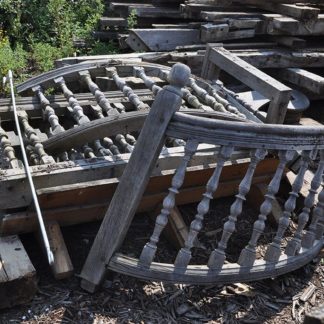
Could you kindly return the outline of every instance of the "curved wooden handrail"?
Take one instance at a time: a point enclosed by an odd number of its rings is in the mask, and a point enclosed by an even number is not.
[[[87,142],[97,140],[95,139],[113,136],[119,133],[127,133],[137,131],[141,129],[144,123],[145,119],[149,112],[150,111],[136,111],[125,114],[111,116],[91,121],[85,124],[69,129],[64,132],[56,134],[51,137],[42,143],[44,147],[48,152],[57,153],[63,152],[74,147],[78,147]],[[194,116],[200,116],[204,118],[216,118],[226,120],[232,120],[238,122],[248,122],[244,119],[218,112],[206,112],[202,110],[187,110],[186,114]]]
[[[213,119],[207,119],[196,116],[192,116],[177,112],[173,117],[167,129],[167,135],[185,140],[190,139],[196,139],[200,142],[211,144],[228,145],[233,145],[237,147],[274,149],[285,150],[303,150],[324,149],[324,127],[291,126],[289,125],[264,124],[250,123],[238,123],[234,121],[225,121]]]

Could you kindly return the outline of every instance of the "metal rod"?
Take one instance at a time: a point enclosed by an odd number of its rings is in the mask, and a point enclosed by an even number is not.
[[[19,139],[23,158],[25,164],[25,168],[32,194],[34,203],[36,210],[39,223],[41,231],[42,237],[45,247],[49,264],[53,266],[54,260],[54,256],[51,250],[49,241],[44,223],[44,222],[40,208],[36,191],[32,177],[28,161],[27,156],[23,142],[23,138],[21,132],[17,111],[13,83],[13,75],[11,70],[9,70],[8,75],[9,82],[10,86],[11,95],[15,121],[16,126]]]

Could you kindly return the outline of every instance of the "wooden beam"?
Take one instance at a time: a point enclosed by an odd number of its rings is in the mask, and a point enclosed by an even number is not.
[[[54,255],[54,264],[52,265],[52,269],[55,279],[65,279],[71,277],[73,273],[74,269],[61,231],[60,226],[57,221],[51,221],[46,223],[47,232],[49,239],[51,249]]]
[[[9,236],[5,237],[0,237],[0,309],[10,307],[31,301],[37,290],[36,272],[18,236]]]

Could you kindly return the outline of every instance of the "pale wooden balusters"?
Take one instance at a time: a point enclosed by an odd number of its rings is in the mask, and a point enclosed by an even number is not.
[[[49,101],[45,96],[40,85],[37,86],[32,88],[32,90],[37,96],[40,101],[44,120],[48,121],[50,125],[50,129],[49,136],[52,136],[65,131],[64,127],[60,124],[59,119],[55,112],[55,111],[51,106]],[[68,156],[67,152],[62,152],[59,157],[62,161],[66,161],[68,160]]]
[[[136,144],[136,140],[135,137],[130,134],[127,134],[126,133],[125,138],[127,142],[128,143],[132,146],[133,146]]]
[[[95,140],[97,141],[94,141],[93,145],[95,149],[96,155],[99,156],[103,157],[104,156],[111,156],[113,155],[111,151],[110,150],[106,148],[102,145],[100,140]]]
[[[318,190],[321,185],[322,181],[323,174],[324,168],[324,151],[321,151],[321,159],[318,165],[318,167],[315,173],[311,183],[311,187],[307,196],[304,201],[304,206],[302,211],[298,217],[298,226],[295,233],[293,238],[288,242],[285,252],[287,255],[292,256],[296,254],[299,250],[301,246],[302,235],[305,227],[308,222],[310,213],[315,201],[315,197]]]
[[[41,86],[37,86],[32,89],[33,91],[37,96],[40,101],[44,120],[47,120],[50,124],[50,129],[51,135],[54,135],[65,131],[64,127],[59,123],[59,119],[55,112],[55,111],[51,106],[49,100],[47,99],[42,91]]]
[[[152,91],[155,96],[162,88],[156,84],[153,80],[146,75],[144,68],[140,67],[134,67],[134,75],[142,79],[147,87]],[[198,109],[202,109],[206,111],[212,111],[213,109],[201,103],[197,97],[191,94],[191,92],[187,89],[183,88],[181,89],[182,93],[182,98],[188,102],[191,106],[196,108]],[[163,78],[163,80],[167,81],[168,77],[168,73],[165,71],[160,73],[161,78]]]
[[[120,152],[117,146],[113,143],[112,139],[111,139],[107,137],[105,137],[102,141],[104,146],[109,149],[112,153],[114,155],[120,155]]]
[[[302,247],[307,248],[311,248],[313,245],[316,237],[316,233],[317,229],[318,228],[322,227],[322,224],[319,224],[320,219],[323,218],[324,210],[324,189],[322,185],[322,189],[318,197],[318,202],[316,207],[313,212],[312,219],[311,223],[308,229],[304,235],[302,239]],[[321,151],[321,163],[323,158],[322,157],[323,151]]]
[[[222,236],[217,248],[211,254],[209,258],[208,264],[209,268],[215,270],[221,269],[224,263],[225,259],[225,253],[227,246],[229,240],[235,230],[238,216],[242,213],[243,203],[246,199],[246,195],[250,190],[254,173],[258,163],[264,159],[267,153],[266,149],[257,149],[250,152],[251,160],[248,168],[246,173],[239,186],[239,190],[235,200],[231,206],[230,210],[230,214],[225,224],[224,224]]]
[[[230,146],[222,146],[217,156],[217,164],[215,169],[213,173],[206,186],[206,191],[203,195],[203,197],[197,208],[197,213],[194,220],[191,223],[189,233],[184,247],[179,251],[175,261],[175,271],[181,271],[186,268],[189,263],[191,259],[191,250],[193,246],[195,240],[203,225],[203,221],[204,217],[209,210],[210,202],[213,198],[213,193],[217,190],[221,173],[225,162],[229,159],[232,154],[234,147]]]
[[[220,96],[217,92],[217,90],[210,85],[209,84],[207,91],[208,93],[216,99],[216,101],[223,105],[228,111],[237,115],[242,118],[246,119],[246,117],[244,114],[240,113],[238,109],[232,105],[224,98]]]
[[[133,67],[133,72],[135,77],[141,78],[144,82],[144,83],[153,93],[156,96],[159,91],[162,90],[162,87],[158,86],[152,79],[147,76],[143,67]]]
[[[140,100],[140,99],[134,92],[131,87],[128,86],[124,80],[120,77],[119,76],[116,68],[114,67],[109,67],[111,68],[106,68],[106,70],[107,76],[112,78],[116,84],[117,86],[129,100],[134,106],[135,106],[136,110],[149,109],[149,106]]]
[[[190,78],[189,81],[189,85],[197,95],[200,98],[208,105],[210,106],[216,111],[224,112],[228,112],[224,106],[220,103],[213,97],[209,95],[207,91],[199,86],[193,78]]]
[[[63,77],[61,77],[54,79],[55,83],[59,84],[62,90],[64,95],[70,106],[70,110],[73,117],[77,123],[79,125],[88,123],[90,120],[84,113],[83,109],[78,102],[78,100],[74,96],[73,92],[68,88]],[[107,150],[101,145],[100,140],[96,140],[93,144],[101,156],[111,155],[111,151]],[[92,148],[88,144],[82,146],[86,158],[92,158],[96,157]],[[96,107],[94,110],[97,115],[104,117],[99,107]]]
[[[33,148],[35,152],[39,157],[41,165],[42,164],[46,164],[55,163],[53,157],[48,155],[45,151],[40,139],[37,134],[37,132],[33,129],[29,123],[28,118],[27,112],[22,110],[18,112],[18,118],[21,124],[22,124],[23,130],[30,144]]]
[[[10,167],[11,168],[20,168],[22,167],[22,163],[16,157],[14,148],[13,148],[8,136],[4,129],[0,126],[0,144],[3,151],[4,156],[8,159]]]
[[[131,153],[133,151],[134,147],[127,142],[124,135],[120,134],[119,134],[115,137],[115,141],[117,145],[118,146],[126,153]]]
[[[85,144],[82,146],[82,150],[83,152],[85,157],[88,158],[95,158],[96,156],[93,149],[87,144]],[[95,144],[97,142],[96,140]]]
[[[250,240],[248,244],[241,252],[238,262],[241,266],[252,266],[256,258],[256,249],[257,243],[265,228],[265,224],[266,220],[272,209],[272,204],[279,189],[281,179],[287,163],[294,157],[294,151],[279,151],[279,163],[275,173],[267,189],[267,193],[265,195],[265,199],[262,204],[260,208],[260,213],[257,220],[254,222],[252,235]]]
[[[40,164],[40,160],[38,155],[35,153],[34,148],[32,145],[27,145],[26,148],[26,152],[29,157],[29,160],[32,162],[30,163],[34,165],[38,165]]]
[[[296,204],[296,200],[298,197],[303,184],[303,180],[309,164],[310,159],[311,151],[303,151],[302,156],[300,168],[297,176],[292,186],[292,190],[289,194],[289,197],[286,202],[284,206],[284,211],[282,216],[280,217],[277,232],[272,242],[268,248],[265,255],[264,260],[271,262],[276,262],[279,258],[281,254],[281,243],[285,232],[290,222],[290,217],[295,208]]]
[[[141,265],[145,267],[149,267],[153,260],[157,249],[157,244],[159,240],[160,234],[167,224],[169,215],[171,211],[175,205],[175,198],[179,191],[184,181],[187,166],[192,157],[195,153],[199,143],[195,140],[188,140],[185,147],[185,151],[184,156],[172,179],[172,183],[168,194],[163,201],[163,207],[160,213],[156,219],[155,227],[152,235],[149,242],[145,245],[142,252],[139,260]]]
[[[110,116],[113,114],[118,114],[118,113],[117,109],[112,107],[109,102],[109,101],[105,96],[98,86],[92,79],[90,74],[88,70],[79,72],[82,81],[86,83],[90,91],[95,97],[96,100],[99,105],[108,116]]]
[[[58,84],[60,86],[63,93],[70,106],[70,110],[72,115],[75,120],[79,125],[82,124],[87,123],[90,121],[88,117],[84,114],[83,109],[78,102],[73,93],[67,86],[63,77],[59,77],[59,78],[54,79],[54,82]]]

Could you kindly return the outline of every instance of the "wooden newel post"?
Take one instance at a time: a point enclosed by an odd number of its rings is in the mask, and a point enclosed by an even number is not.
[[[169,76],[169,80],[170,85],[165,86],[157,95],[146,120],[128,164],[124,171],[119,184],[113,197],[86,261],[81,273],[81,287],[90,292],[94,292],[105,276],[106,266],[113,254],[123,241],[145,190],[152,170],[164,144],[166,129],[174,113],[180,108],[182,101],[181,88],[187,84],[191,73],[189,68],[185,65],[178,63],[172,67]]]

